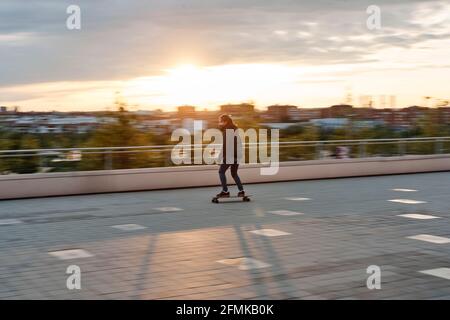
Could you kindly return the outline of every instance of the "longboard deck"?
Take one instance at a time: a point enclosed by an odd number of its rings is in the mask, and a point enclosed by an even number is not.
[[[213,203],[220,203],[218,202],[223,201],[229,199],[242,199],[242,201],[247,202],[249,202],[252,195],[239,196],[235,195],[237,196],[221,197],[213,197],[212,200]]]

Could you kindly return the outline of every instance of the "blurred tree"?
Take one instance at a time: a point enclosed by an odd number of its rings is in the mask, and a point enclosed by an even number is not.
[[[118,110],[114,115],[116,121],[102,126],[93,133],[89,140],[82,145],[84,147],[119,147],[144,146],[153,144],[153,136],[148,133],[144,133],[138,130],[135,126],[135,119],[133,115],[127,112],[124,104],[120,104]],[[138,149],[127,151],[129,150],[115,150],[111,153],[107,152],[100,154],[85,152],[83,154],[83,159],[79,165],[79,169],[84,170],[98,170],[106,168],[117,169],[123,169],[142,168],[154,166],[164,166],[165,162],[165,155],[155,152],[143,152]]]
[[[236,125],[240,128],[244,130],[251,129],[249,128],[258,129],[262,126],[259,123],[259,122],[254,119],[248,118],[240,118],[235,120]]]
[[[416,124],[414,129],[412,130],[415,134],[415,136],[424,137],[437,137],[441,135],[445,129],[443,125],[440,123],[439,118],[438,109],[428,109],[425,114],[425,116],[419,119]],[[416,143],[410,143],[406,146],[406,150],[408,154],[427,154],[434,153],[436,146],[434,142],[418,142]]]
[[[438,118],[438,111],[435,109],[429,109],[428,111],[427,109],[425,116],[418,121],[417,128],[418,126],[420,136],[427,137],[435,137],[439,136],[441,131],[441,127],[440,122]]]
[[[303,126],[298,125],[290,127],[283,131],[279,141],[316,141],[320,140],[320,130],[318,127],[311,125],[305,125]],[[310,160],[315,158],[316,154],[316,149],[314,145],[301,145],[295,146],[289,145],[285,145],[280,147],[280,160]]]
[[[0,150],[9,150],[11,146],[12,142],[4,131],[0,131]],[[4,157],[7,155],[0,155],[0,174],[2,174],[5,172],[9,171],[9,162],[7,157]]]
[[[9,158],[8,163],[9,170],[15,173],[25,174],[26,173],[35,173],[39,171],[40,165],[40,157],[33,152],[29,152],[17,157]],[[25,149],[39,149],[40,147],[38,139],[31,135],[24,135],[20,138],[18,149],[24,150]]]

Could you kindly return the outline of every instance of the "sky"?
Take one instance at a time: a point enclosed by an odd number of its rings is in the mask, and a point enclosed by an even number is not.
[[[450,1],[388,0],[276,0],[95,0],[1,0],[0,5],[0,105],[19,106],[22,111],[69,111],[112,110],[117,99],[127,103],[130,109],[155,109],[172,110],[179,105],[194,105],[203,108],[215,109],[221,104],[253,101],[260,109],[272,104],[291,104],[303,107],[323,107],[345,102],[348,93],[352,94],[352,102],[358,107],[360,95],[372,95],[377,108],[382,95],[396,95],[396,107],[424,104],[423,96],[450,100]],[[66,25],[68,5],[77,4],[81,10],[81,30],[69,30]],[[370,4],[380,7],[381,29],[370,30],[365,23],[370,15],[366,10]]]

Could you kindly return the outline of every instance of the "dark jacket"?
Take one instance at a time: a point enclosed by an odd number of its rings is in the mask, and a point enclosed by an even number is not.
[[[222,151],[222,159],[223,163],[232,164],[237,164],[238,162],[238,147],[240,143],[240,139],[237,138],[239,137],[234,136],[233,146],[234,148],[233,161],[232,163],[228,163],[226,162],[227,152],[227,144],[229,147],[232,143],[227,143],[226,138],[226,130],[229,129],[237,130],[238,128],[237,127],[232,125],[225,128],[221,128],[223,140]]]

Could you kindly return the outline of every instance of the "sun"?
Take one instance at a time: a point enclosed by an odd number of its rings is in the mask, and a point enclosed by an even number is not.
[[[207,90],[210,73],[207,68],[203,68],[192,64],[183,64],[167,70],[166,76],[164,80],[165,93],[170,99],[172,103],[179,104],[195,104],[200,102],[202,97]]]
[[[166,72],[171,75],[180,76],[191,76],[199,72],[200,70],[200,68],[193,64],[184,64],[168,69],[167,68]]]
[[[137,104],[143,101],[150,100],[163,105],[175,106],[179,105],[212,106],[224,103],[239,102],[269,97],[275,92],[282,92],[283,97],[288,96],[290,91],[298,93],[298,87],[295,82],[298,78],[299,71],[291,69],[285,66],[265,64],[243,64],[212,66],[200,66],[193,64],[181,64],[163,70],[162,75],[138,78],[127,82],[127,98],[133,97]],[[289,87],[285,83],[290,83],[293,85]]]

